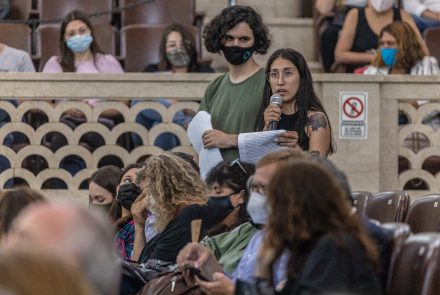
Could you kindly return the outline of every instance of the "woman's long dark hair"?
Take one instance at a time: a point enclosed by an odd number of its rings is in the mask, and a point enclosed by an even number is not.
[[[116,198],[117,194],[116,195],[109,210],[108,215],[110,217],[112,221],[115,221],[115,227],[117,231],[121,229],[128,221],[132,219],[132,216],[131,211],[126,217],[122,217],[122,205],[119,199]],[[122,173],[119,178],[118,183],[119,184],[120,184],[123,178],[128,171],[132,169],[138,168],[138,164],[129,164],[123,169]]]
[[[315,92],[313,86],[313,82],[311,74],[303,55],[297,51],[290,48],[284,48],[276,51],[270,56],[265,69],[266,75],[270,72],[271,64],[278,58],[282,58],[291,61],[298,69],[300,77],[300,85],[295,98],[295,109],[298,113],[298,119],[295,128],[299,136],[299,143],[300,147],[304,147],[307,137],[305,130],[307,123],[309,110],[318,111],[324,113],[328,117],[326,112]],[[262,131],[264,127],[264,111],[268,106],[270,102],[270,98],[273,94],[269,83],[266,79],[264,88],[262,104],[259,111],[256,130]],[[331,153],[335,151],[332,135],[328,152]],[[328,119],[330,134],[331,134],[331,127]]]
[[[172,69],[172,65],[166,57],[166,44],[168,37],[171,32],[177,32],[181,34],[183,43],[186,50],[190,57],[190,61],[187,68],[189,72],[198,72],[198,65],[197,60],[198,58],[195,39],[192,33],[191,33],[185,28],[182,25],[174,23],[167,27],[164,31],[160,45],[159,54],[160,52],[160,59],[158,67],[159,71],[168,71]]]
[[[288,162],[277,170],[273,176],[267,189],[268,197],[268,205],[271,210],[267,226],[267,234],[264,241],[273,249],[278,257],[287,249],[291,255],[288,264],[288,275],[291,279],[297,276],[302,270],[311,252],[322,238],[329,238],[341,249],[351,255],[356,255],[352,250],[350,240],[355,241],[364,251],[366,258],[375,269],[378,265],[378,255],[376,247],[363,227],[358,216],[351,213],[351,204],[334,177],[330,173],[326,168],[322,167],[315,161],[308,159],[297,159]]]
[[[76,70],[74,53],[67,46],[66,41],[64,37],[67,25],[72,21],[77,20],[84,22],[90,30],[93,40],[90,46],[90,49],[93,55],[94,62],[96,67],[96,57],[98,53],[102,54],[103,53],[97,43],[94,29],[86,14],[80,11],[75,10],[66,15],[61,25],[60,32],[59,44],[60,50],[59,62],[64,72],[75,72]]]

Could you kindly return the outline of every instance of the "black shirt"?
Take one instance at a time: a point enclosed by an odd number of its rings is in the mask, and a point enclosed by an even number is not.
[[[139,258],[140,263],[146,262],[149,259],[155,259],[175,263],[178,253],[186,244],[191,242],[191,220],[202,219],[202,225],[200,238],[204,237],[204,232],[215,224],[216,220],[211,215],[207,206],[194,204],[186,206],[173,220],[171,220],[163,231],[158,234],[146,244]]]
[[[278,130],[294,131],[298,132],[299,135],[300,133],[297,126],[298,116],[299,116],[297,111],[296,113],[288,115],[282,113],[280,121],[278,123]],[[301,148],[301,149],[305,151],[309,150],[309,138],[305,137],[307,138],[299,138],[298,144]]]

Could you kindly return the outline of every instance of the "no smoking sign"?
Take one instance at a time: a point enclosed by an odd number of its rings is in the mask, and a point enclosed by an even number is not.
[[[367,98],[368,94],[365,92],[340,92],[340,126],[339,130],[340,132],[339,137],[342,139],[367,139]]]

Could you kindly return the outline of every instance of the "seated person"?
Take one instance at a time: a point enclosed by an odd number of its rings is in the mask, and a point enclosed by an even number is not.
[[[403,7],[407,12],[411,14],[418,28],[422,33],[426,28],[439,27],[440,25],[440,0],[403,0]]]
[[[339,294],[381,294],[382,290],[375,271],[378,267],[378,254],[373,241],[369,238],[358,217],[351,213],[351,205],[337,181],[327,169],[310,159],[298,159],[286,162],[273,175],[267,188],[268,217],[265,236],[258,252],[255,270],[255,282],[251,283],[239,280],[233,285],[222,273],[214,272],[219,270],[208,253],[203,253],[197,245],[191,244],[182,251],[184,255],[179,255],[179,263],[197,263],[202,271],[208,272],[209,265],[213,266],[205,276],[213,278],[212,282],[197,281],[203,290],[210,294],[271,294],[275,292],[272,273],[275,262],[283,256],[287,255],[285,280],[278,288],[282,294],[330,293]]]
[[[198,57],[195,40],[193,34],[179,24],[172,24],[164,30],[159,49],[160,63],[150,64],[145,67],[144,72],[198,73],[210,73],[214,72],[212,68],[207,65],[198,62]],[[135,121],[148,129],[162,122],[162,118],[156,111],[147,109],[140,112]],[[160,134],[154,144],[164,150],[169,150],[180,144],[177,137],[172,134]],[[185,130],[196,113],[189,109],[184,109],[174,114],[173,123],[181,125]],[[158,101],[168,108],[178,100],[161,99]],[[140,137],[134,135],[133,140],[135,145],[141,145]],[[133,100],[132,105],[141,102],[140,100]]]
[[[59,42],[60,50],[60,56],[53,56],[48,60],[43,69],[43,73],[61,73],[65,72],[84,73],[123,73],[123,69],[117,60],[112,55],[103,53],[100,48],[96,40],[95,30],[86,14],[79,11],[71,11],[64,19],[61,25]],[[79,125],[87,121],[83,113],[77,109],[69,109],[61,116],[60,121],[66,124],[73,129]],[[105,143],[103,138],[93,133],[86,133],[79,143],[88,149],[92,152]],[[61,165],[65,169],[74,175],[80,170],[85,168],[85,164],[83,160],[76,156],[70,156],[65,158]],[[107,110],[100,114],[98,121],[110,129],[121,119],[120,113],[116,110]],[[57,134],[45,138],[45,145],[54,151],[67,144],[66,139]],[[98,103],[98,99],[88,99],[87,103],[93,106]],[[108,162],[107,164],[116,164]]]
[[[339,66],[346,66],[346,72],[351,73],[357,68],[372,63],[375,57],[375,50],[378,46],[378,36],[383,27],[394,21],[400,21],[407,22],[416,32],[417,37],[422,45],[422,38],[413,20],[409,14],[402,10],[394,8],[395,0],[369,0],[367,8],[351,9],[347,16],[335,49],[335,63],[332,67],[332,71],[336,71]],[[424,44],[424,53],[428,55],[428,50]]]
[[[35,72],[34,66],[30,56],[27,52],[8,46],[1,42],[1,36],[0,39],[0,72]],[[23,144],[25,140],[20,133],[15,132],[7,135],[3,143],[5,146],[12,147],[18,144]],[[5,110],[0,109],[0,127],[9,122],[10,122],[11,118]],[[9,160],[4,157],[0,155],[0,173],[5,170],[11,167]],[[17,108],[18,104],[16,99],[6,100]],[[13,186],[13,181],[9,181],[5,184],[5,188],[9,188]],[[2,14],[1,5],[2,5],[0,1],[0,15]]]
[[[379,46],[376,52],[375,58],[371,65],[365,68],[362,74],[383,74],[381,75],[396,74],[427,75],[438,75],[440,72],[437,61],[434,57],[427,56],[423,50],[423,46],[418,40],[412,27],[406,23],[398,21],[385,26],[381,31],[379,38]]]
[[[367,3],[367,0],[315,0],[315,9],[319,12],[320,16],[318,20],[320,28],[323,24],[324,29],[320,34],[320,43],[321,60],[323,64],[325,73],[331,72],[331,67],[334,62],[334,52],[336,44],[346,16],[350,9],[360,7],[365,7]],[[324,17],[325,19],[325,23],[321,24]]]

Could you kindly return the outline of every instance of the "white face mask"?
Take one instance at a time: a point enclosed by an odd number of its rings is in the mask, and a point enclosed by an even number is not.
[[[247,211],[252,220],[253,223],[263,225],[267,224],[268,219],[269,215],[269,210],[267,202],[267,197],[264,195],[260,194],[256,192],[252,192],[249,198],[249,200],[247,204]]]
[[[390,9],[393,7],[395,0],[370,0],[370,4],[372,5],[373,9],[380,13],[381,13]]]

